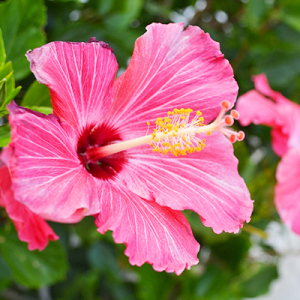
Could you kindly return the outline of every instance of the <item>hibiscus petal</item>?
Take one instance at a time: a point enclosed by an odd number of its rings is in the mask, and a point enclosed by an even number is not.
[[[193,237],[191,229],[186,219],[182,213],[159,205],[153,201],[146,201],[128,190],[120,182],[111,185],[111,194],[101,198],[102,200],[102,208],[96,219],[96,223],[99,232],[103,234],[108,230],[112,230],[114,239],[116,243],[126,243],[126,248],[125,253],[129,258],[129,262],[133,265],[140,266],[146,262],[153,265],[154,270],[159,271],[174,272],[178,275],[186,268],[198,263],[197,255],[200,246]]]
[[[221,133],[214,133],[206,137],[206,145],[202,151],[184,156],[175,157],[170,154],[164,155],[152,152],[149,146],[142,147],[130,150],[127,154],[128,163],[122,172],[124,183],[130,190],[142,197],[149,200],[154,199],[159,204],[177,210],[191,209],[200,215],[204,225],[211,227],[217,233],[221,233],[223,230],[229,232],[237,232],[242,225],[243,221],[249,222],[253,208],[253,204],[246,186],[243,180],[238,173],[237,168],[238,161],[233,154],[233,149],[231,144]]]
[[[47,219],[62,222],[74,222],[79,221],[82,217],[81,211],[85,210],[85,214],[93,214],[98,212],[97,204],[93,200],[92,190],[91,186],[94,185],[94,180],[81,163],[76,152],[77,141],[77,137],[72,127],[65,123],[60,123],[57,117],[53,115],[48,116],[19,107],[14,102],[8,106],[10,113],[10,122],[12,129],[12,142],[13,156],[10,162],[10,168],[12,173],[14,193],[17,200],[25,204],[34,212]]]
[[[286,154],[289,148],[289,136],[284,129],[280,126],[275,128],[271,131],[272,142],[271,140],[273,151],[280,157]]]
[[[28,243],[28,250],[35,250],[37,249],[41,251],[48,245],[49,240],[55,241],[59,238],[53,231],[47,223],[39,216],[30,211],[25,205],[15,200],[13,192],[12,187],[11,177],[8,169],[4,163],[0,159],[0,205],[5,208],[9,216],[12,220],[18,232],[18,235],[20,240]]]
[[[298,129],[300,126],[300,106],[287,99],[284,102],[276,103],[263,96],[255,90],[252,90],[239,97],[236,107],[240,114],[240,122],[243,126],[247,126],[252,122],[255,124],[261,124],[269,126],[273,128],[272,133],[272,146],[276,154],[280,156],[284,155],[287,151],[289,147],[300,147],[300,142],[298,136]]]
[[[289,226],[295,233],[300,234],[300,200],[300,149],[290,149],[288,153],[284,156],[278,166],[276,175],[277,179],[277,184],[275,188],[275,203],[279,214],[283,222]]]
[[[210,122],[220,112],[220,101],[227,100],[233,105],[236,99],[238,87],[233,77],[233,72],[231,66],[220,51],[219,44],[213,40],[198,27],[190,26],[183,32],[183,24],[152,24],[147,27],[147,32],[136,41],[134,52],[127,69],[116,82],[114,86],[114,101],[110,115],[111,121],[118,128],[122,128],[122,133],[136,136],[145,134],[147,121],[153,122],[156,118],[166,116],[168,111],[181,107],[201,110],[206,122]]]
[[[112,87],[118,66],[114,55],[110,47],[103,42],[99,42],[92,40],[88,43],[52,42],[27,53],[27,57],[31,64],[31,69],[39,82],[47,85],[50,89],[51,96],[54,114],[71,125],[79,130],[89,125],[93,125],[99,122],[107,112],[112,102]]]
[[[286,98],[279,92],[275,91],[271,89],[267,79],[267,76],[264,74],[258,74],[260,75],[253,76],[252,80],[253,79],[255,87],[256,90],[266,96],[269,97],[276,102],[281,103],[291,102],[290,101],[290,100]]]
[[[252,90],[239,97],[236,108],[239,112],[240,116],[239,121],[243,126],[247,126],[252,122],[255,124],[261,124],[273,127],[272,133],[272,146],[275,153],[280,156],[284,155],[288,149],[288,142],[289,136],[285,127],[286,116],[280,112],[280,108],[278,104],[263,96],[255,90]],[[265,79],[260,74],[259,86],[261,89],[265,88]]]
[[[282,124],[281,117],[278,111],[277,105],[272,101],[263,96],[255,90],[252,90],[239,97],[237,103],[236,108],[240,114],[239,122],[244,126],[248,126],[251,123],[258,124],[262,124],[273,127]]]

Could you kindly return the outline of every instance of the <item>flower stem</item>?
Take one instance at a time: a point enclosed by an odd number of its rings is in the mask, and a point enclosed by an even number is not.
[[[268,238],[268,234],[264,231],[258,228],[251,225],[245,223],[243,226],[242,230],[251,234],[253,234],[260,237],[264,239],[267,239]]]

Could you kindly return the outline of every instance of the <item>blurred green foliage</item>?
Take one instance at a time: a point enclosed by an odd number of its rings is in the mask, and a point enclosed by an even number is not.
[[[178,277],[172,274],[154,272],[151,266],[132,267],[124,253],[125,245],[116,245],[109,233],[103,236],[97,233],[92,218],[85,218],[81,223],[74,225],[51,224],[60,238],[59,242],[51,242],[44,252],[28,252],[26,244],[19,241],[4,210],[0,210],[0,299],[17,299],[21,295],[30,299],[45,299],[51,293],[53,299],[122,300],[138,299],[145,300],[159,299],[166,300],[220,300],[232,300],[258,296],[268,291],[269,284],[277,277],[276,260],[280,255],[268,247],[261,247],[267,256],[275,258],[262,263],[250,256],[249,251],[254,243],[264,245],[261,237],[254,238],[270,221],[279,219],[273,203],[273,191],[275,183],[275,172],[278,161],[270,146],[270,130],[261,126],[249,126],[246,130],[246,140],[235,145],[235,153],[240,162],[239,170],[246,182],[255,201],[255,208],[250,226],[236,235],[223,233],[219,235],[214,234],[211,229],[203,226],[198,216],[191,212],[186,212],[196,238],[201,243],[200,263]],[[10,139],[5,105],[13,99],[24,106],[47,114],[52,112],[48,88],[34,81],[29,69],[29,64],[24,56],[26,51],[55,40],[72,41],[86,41],[93,36],[110,44],[116,55],[121,71],[125,69],[132,53],[135,40],[145,32],[145,27],[152,22],[165,23],[183,21],[187,25],[196,25],[211,34],[212,38],[220,42],[222,52],[232,65],[241,94],[253,88],[251,76],[262,72],[266,73],[272,87],[280,91],[287,97],[299,103],[300,97],[300,2],[292,0],[236,0],[232,1],[212,0],[88,0],[7,0],[0,3],[0,26],[3,36],[0,31],[0,118],[0,147],[7,145]],[[42,290],[47,295],[42,297]]]
[[[22,87],[15,88],[15,82],[13,74],[13,70],[11,62],[4,63],[6,62],[6,53],[2,36],[1,26],[0,29],[0,117],[1,117],[7,113],[6,105],[18,94],[21,88]]]

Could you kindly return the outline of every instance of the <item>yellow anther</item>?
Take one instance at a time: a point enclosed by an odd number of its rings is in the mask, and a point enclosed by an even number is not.
[[[211,133],[209,130],[207,133],[208,136],[212,134]]]
[[[182,108],[178,109],[174,107],[173,111],[168,111],[167,116],[159,118],[155,121],[156,127],[153,131],[152,135],[152,139],[150,145],[156,150],[154,151],[160,153],[165,154],[169,152],[176,156],[181,155],[185,155],[203,149],[205,141],[196,136],[198,131],[197,130],[197,126],[204,126],[204,120],[200,111],[197,111],[192,121],[188,121],[190,114],[193,110],[189,108],[186,109]],[[147,122],[148,127],[151,122]]]
[[[169,132],[173,129],[173,125],[172,124],[168,124],[167,127]]]

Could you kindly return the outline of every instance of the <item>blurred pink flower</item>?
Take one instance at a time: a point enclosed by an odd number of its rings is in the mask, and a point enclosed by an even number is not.
[[[180,210],[191,209],[199,214],[205,226],[210,226],[216,232],[238,232],[244,221],[249,222],[253,204],[243,180],[237,172],[238,160],[234,157],[232,145],[224,135],[232,141],[243,138],[243,134],[234,132],[226,127],[238,116],[234,112],[226,117],[222,116],[235,102],[238,88],[228,61],[224,59],[218,44],[200,29],[192,26],[183,31],[183,24],[153,24],[147,27],[147,32],[136,41],[134,52],[126,71],[116,80],[117,64],[114,54],[108,45],[93,38],[87,43],[52,42],[27,53],[31,68],[39,82],[47,85],[50,90],[54,114],[47,116],[18,106],[14,103],[9,105],[13,155],[10,164],[15,197],[44,218],[60,222],[86,215],[94,215],[100,234],[112,229],[115,242],[127,244],[125,252],[131,264],[139,266],[146,262],[152,264],[155,270],[180,273],[198,262],[197,255],[199,245],[194,238],[190,226]],[[159,118],[167,115],[189,133],[183,138],[170,129],[168,141],[158,138],[169,125]],[[199,111],[191,122],[187,123],[190,109],[200,109],[207,124],[215,119],[209,126],[205,127]],[[184,155],[187,147],[193,153],[176,157],[167,152],[167,143]],[[192,130],[201,131],[206,140],[196,138]],[[151,136],[146,134],[148,129],[154,130]],[[178,107],[180,113],[171,114]],[[222,100],[224,108],[219,107]]]
[[[272,127],[271,136],[272,134],[272,145],[275,153],[282,157],[276,172],[277,183],[275,189],[275,203],[279,214],[283,222],[289,226],[295,233],[300,234],[300,140],[300,106],[286,98],[280,93],[272,90],[269,85],[266,77],[263,73],[253,77],[256,90],[252,90],[241,96],[238,101],[237,108],[240,114],[240,123],[245,126],[249,125],[252,122],[256,124],[262,124]]]
[[[1,153],[0,160],[0,206],[5,208],[9,217],[11,218],[16,228],[20,240],[28,243],[28,250],[37,250],[42,251],[48,244],[49,239],[50,240],[54,241],[58,239],[58,237],[53,231],[47,223],[39,216],[30,211],[25,205],[15,200],[13,191],[12,186],[11,178],[9,170],[4,162],[9,158],[11,154],[9,148],[7,148]]]

